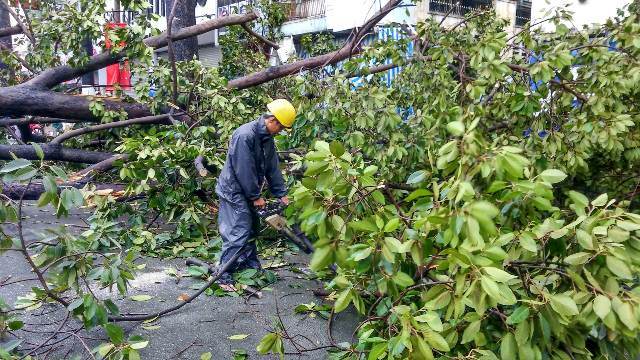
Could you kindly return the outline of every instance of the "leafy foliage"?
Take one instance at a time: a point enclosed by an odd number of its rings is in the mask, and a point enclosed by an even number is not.
[[[46,269],[41,284],[14,305],[21,310],[33,309],[65,292],[73,296],[66,309],[88,328],[102,327],[110,339],[95,350],[100,357],[137,359],[147,340],[125,336],[123,330],[107,321],[120,312],[112,301],[93,297],[84,280],[125,293],[137,267],[132,262],[137,253],[214,258],[218,243],[212,221],[215,208],[207,207],[215,178],[198,179],[192,161],[202,155],[214,166],[221,166],[228,138],[237,126],[257,116],[273,96],[294,98],[300,114],[290,138],[278,138],[279,146],[302,149],[306,156],[292,155],[288,167],[294,202],[287,215],[316,240],[311,267],[327,278],[335,313],[352,306],[366,318],[358,327],[358,343],[333,349],[333,359],[431,358],[534,359],[626,358],[638,355],[640,218],[638,198],[640,49],[637,0],[628,11],[598,28],[571,29],[565,25],[571,16],[560,8],[550,20],[557,31],[526,30],[509,38],[505,22],[489,14],[468,16],[458,27],[446,29],[431,19],[421,23],[403,39],[375,43],[327,77],[314,70],[243,92],[226,89],[227,80],[267,66],[263,45],[232,27],[221,40],[225,57],[219,69],[206,69],[197,61],[177,63],[178,104],[171,104],[172,66],[162,60],[152,67],[150,50],[142,44],[142,37],[157,32],[143,16],[136,25],[110,33],[109,41],[135,59],[136,89],[123,99],[142,102],[158,113],[173,107],[175,117],[188,120],[172,125],[121,128],[110,132],[106,148],[129,156],[118,164],[116,179],[126,184],[123,194],[58,187],[67,178],[66,169],[46,162],[14,159],[0,169],[4,181],[26,184],[40,180],[45,188],[38,205],[53,205],[60,217],[84,203],[97,206],[88,230],[76,236],[52,228],[44,242],[26,251],[22,240],[2,234],[2,251],[22,251],[37,269]],[[32,22],[40,41],[31,45],[27,62],[38,71],[64,61],[62,53],[71,54],[73,66],[88,61],[79,43],[87,36],[99,37],[98,18],[104,15],[104,2],[79,1],[79,8],[47,6]],[[257,352],[284,355],[287,334],[280,322],[258,345]],[[403,70],[391,85],[367,69],[390,59]],[[0,301],[0,333],[23,326],[19,316]],[[274,38],[284,18],[277,8],[270,8],[262,30]],[[106,122],[122,119],[125,113],[109,110],[97,99],[91,109]],[[5,84],[22,83],[24,74],[15,75],[19,63],[6,55]],[[0,206],[0,221],[17,221],[17,205],[5,200]],[[297,312],[330,316],[322,305],[302,304]],[[259,286],[274,279],[255,279],[247,272],[236,277],[242,283]],[[53,30],[72,25],[81,31],[66,38]],[[310,49],[310,53],[332,50],[330,42]],[[151,228],[157,217],[168,223],[169,228]],[[130,1],[127,8],[142,9],[145,1]],[[408,43],[413,40],[420,45],[408,56]],[[357,84],[349,80],[354,73],[364,80]],[[74,139],[79,146],[95,138]],[[126,227],[115,221],[126,215]],[[18,345],[2,349],[2,357]],[[326,270],[335,262],[336,272]]]

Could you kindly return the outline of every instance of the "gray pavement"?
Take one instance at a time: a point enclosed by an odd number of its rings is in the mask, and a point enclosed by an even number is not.
[[[300,346],[308,349],[328,345],[328,322],[318,316],[312,317],[294,313],[294,308],[301,303],[322,303],[322,299],[314,296],[311,290],[320,287],[318,283],[286,268],[275,270],[280,280],[264,291],[261,299],[238,297],[220,297],[203,295],[176,312],[163,317],[149,324],[139,323],[123,323],[128,335],[141,335],[149,340],[149,345],[141,351],[142,359],[200,359],[201,354],[211,351],[212,359],[233,359],[233,349],[244,349],[249,355],[248,359],[275,359],[274,355],[262,356],[257,354],[255,348],[262,337],[267,334],[278,313],[289,335],[295,337]],[[186,277],[177,282],[175,277],[169,276],[165,270],[171,266],[186,273],[186,268],[182,259],[159,259],[146,257],[139,260],[139,264],[146,264],[131,284],[128,296],[143,294],[152,296],[151,300],[140,302],[102,291],[97,295],[114,298],[122,313],[140,314],[163,309],[178,302],[178,296],[195,292],[192,288],[199,280]],[[21,346],[25,347],[42,342],[67,314],[59,306],[51,304],[32,311],[23,319],[27,326],[16,334],[25,339]],[[29,202],[25,208],[25,225],[27,242],[38,238],[37,233],[52,226],[66,226],[71,231],[81,231],[84,224],[82,218],[87,215],[81,211],[74,212],[69,218],[56,219],[50,208],[39,209]],[[55,351],[47,355],[49,359],[72,358],[74,354],[83,358],[88,358],[87,352],[77,336],[70,333],[81,325],[73,319],[64,329],[69,335],[58,337],[56,341],[68,336]],[[21,253],[9,252],[0,257],[0,282],[9,277],[13,280],[34,277]],[[337,343],[351,340],[351,334],[358,321],[357,314],[347,311],[334,318],[332,335]],[[27,281],[0,287],[0,297],[12,305],[18,297],[27,294],[35,283]],[[95,347],[106,336],[100,331],[78,333],[89,348]],[[296,354],[286,355],[285,359],[327,359],[326,350],[317,350]],[[296,264],[300,268],[306,267],[308,257],[294,254],[286,257],[287,262]],[[297,353],[291,342],[285,342],[285,351]],[[230,335],[249,335],[241,340],[230,340]],[[15,231],[15,226],[3,225],[6,231]]]

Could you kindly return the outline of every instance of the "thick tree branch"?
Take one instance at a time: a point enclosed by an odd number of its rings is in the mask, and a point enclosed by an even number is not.
[[[19,200],[23,193],[24,195],[23,200],[38,200],[42,193],[46,192],[43,183],[31,183],[28,189],[26,184],[16,183],[2,183],[2,194],[13,200]],[[112,190],[116,192],[125,190],[125,185],[119,184],[92,184],[95,188],[95,190]],[[87,185],[87,181],[73,181],[62,183],[57,185],[58,191],[62,191],[62,189],[71,187],[81,189]]]
[[[32,118],[18,118],[14,119],[6,118],[0,119],[0,126],[22,125],[25,124],[41,124],[64,123],[78,123],[85,122],[88,120],[72,119],[49,118],[47,117],[36,117]]]
[[[0,6],[4,7],[12,16],[17,23],[21,30],[21,32],[25,34],[29,40],[33,43],[35,43],[35,39],[29,30],[29,29],[24,23],[17,13],[14,11],[12,7],[7,4],[6,0],[0,0]]]
[[[92,113],[89,106],[93,98],[85,96],[80,96],[68,95],[51,91],[34,88],[23,85],[0,88],[0,112],[6,116],[18,116],[31,115],[47,117],[56,117],[63,118],[70,117],[87,121],[99,121],[102,119]],[[105,99],[100,99],[106,110],[120,111],[124,110],[127,114],[129,118],[139,118],[153,115],[146,105],[131,103],[127,103]],[[0,124],[5,125],[4,121]]]
[[[167,32],[168,48],[168,55],[172,70],[172,98],[174,103],[177,103],[178,90],[177,71],[172,34],[173,21],[174,21],[177,6],[180,0],[173,0],[173,2],[169,17],[167,19]]]
[[[272,48],[277,49],[279,49],[279,45],[254,31],[247,23],[243,23],[242,25],[241,23],[242,28],[249,34]]]
[[[18,25],[10,27],[0,29],[0,37],[4,37],[14,35],[21,34],[22,32],[22,28]]]
[[[249,75],[231,80],[228,84],[228,88],[240,89],[244,89],[262,84],[272,80],[288,76],[299,72],[305,69],[310,69],[337,63],[353,55],[362,38],[383,18],[399,4],[402,0],[390,0],[378,12],[359,29],[354,38],[338,50],[330,53],[294,62],[289,64],[285,64],[268,68]]]
[[[91,177],[94,174],[108,171],[114,168],[117,161],[121,161],[126,162],[130,156],[126,154],[118,154],[107,159],[92,165],[69,176],[70,181],[78,182],[79,181],[85,181]]]
[[[31,66],[26,62],[26,60],[21,57],[13,51],[13,50],[1,43],[0,44],[0,50],[5,51],[12,55],[16,60],[18,60],[23,67],[28,70],[32,73],[36,73],[35,72]]]
[[[89,151],[67,148],[58,145],[42,144],[41,147],[44,153],[44,160],[60,161],[67,162],[93,164],[101,162],[114,156],[110,153]],[[32,145],[12,145],[0,144],[0,159],[5,160],[13,160],[12,154],[19,158],[30,160],[39,160],[38,155]]]
[[[53,144],[60,144],[69,139],[74,137],[93,132],[133,125],[158,124],[171,125],[171,121],[169,120],[170,114],[161,114],[163,115],[158,115],[113,122],[81,128],[66,132],[53,139],[50,143]]]
[[[570,93],[583,102],[588,102],[588,97],[580,93],[564,82],[554,80],[550,82],[552,85],[557,86]],[[506,64],[509,68],[516,72],[523,73],[529,73],[529,69],[527,67],[515,64]]]
[[[107,52],[92,56],[88,63],[83,66],[75,68],[68,65],[63,65],[46,70],[24,84],[27,85],[37,87],[51,88],[63,82],[74,79],[86,73],[96,71],[105,67],[116,63],[125,58],[126,54],[125,52],[114,54],[110,52]],[[253,12],[240,15],[231,15],[202,22],[196,25],[181,29],[172,34],[171,38],[175,41],[184,39],[202,34],[210,31],[228,26],[240,24],[257,19],[258,15]],[[144,40],[144,44],[155,49],[161,48],[168,45],[168,37],[166,32],[159,35],[148,38]]]

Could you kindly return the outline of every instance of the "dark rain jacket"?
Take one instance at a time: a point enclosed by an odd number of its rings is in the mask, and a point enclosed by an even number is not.
[[[261,197],[261,192],[265,179],[273,196],[280,198],[288,193],[279,166],[279,162],[273,136],[269,134],[266,128],[264,116],[254,121],[244,124],[234,131],[229,145],[227,157],[216,186],[216,192],[220,197],[232,202],[241,194],[249,201],[253,201]]]

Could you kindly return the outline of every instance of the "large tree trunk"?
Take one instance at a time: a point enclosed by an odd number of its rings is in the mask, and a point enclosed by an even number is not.
[[[30,115],[52,117],[67,118],[71,117],[88,121],[98,121],[102,118],[92,113],[89,106],[92,99],[87,96],[75,96],[31,87],[23,85],[7,87],[0,87],[0,108],[5,116],[17,116]],[[107,110],[124,110],[127,114],[129,118],[138,118],[152,115],[149,109],[146,105],[134,103],[128,103],[104,99],[100,99],[101,102]]]
[[[180,29],[191,26],[196,25],[195,10],[197,4],[196,0],[165,0],[167,12],[167,18],[169,17],[169,13],[172,8],[174,1],[178,1],[172,27],[172,33],[176,33]],[[187,61],[191,60],[195,57],[198,58],[198,44],[197,35],[183,40],[173,42],[175,58],[176,61]]]
[[[24,200],[38,200],[41,194],[46,191],[42,183],[31,183],[30,185],[18,183],[2,183],[2,194],[14,200],[18,200],[22,198]],[[119,192],[124,190],[126,186],[122,184],[94,184],[96,190],[112,190],[115,192]],[[58,192],[61,192],[63,188],[73,187],[80,189],[87,185],[87,182],[69,182],[67,183],[58,184]]]
[[[79,163],[94,164],[113,158],[114,154],[101,152],[88,151],[70,148],[66,148],[61,145],[55,144],[39,144],[44,154],[44,160]],[[33,145],[10,145],[0,144],[0,159],[5,160],[12,160],[14,155],[18,158],[30,160],[39,160],[39,157]]]

